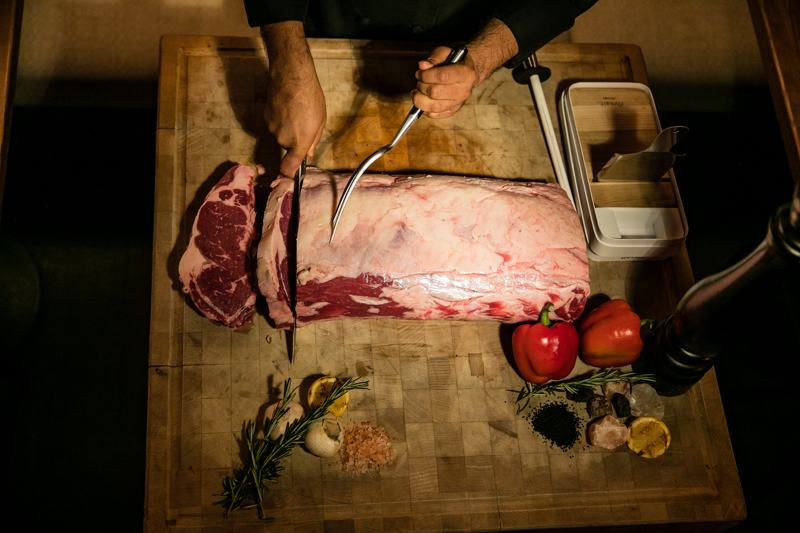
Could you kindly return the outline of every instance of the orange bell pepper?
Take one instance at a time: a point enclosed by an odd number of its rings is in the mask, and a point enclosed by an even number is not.
[[[619,299],[613,299],[602,304],[582,318],[578,325],[580,336],[581,357],[584,362],[592,366],[604,368],[609,367],[625,366],[634,362],[638,359],[643,347],[643,341],[640,334],[641,320],[626,301]]]

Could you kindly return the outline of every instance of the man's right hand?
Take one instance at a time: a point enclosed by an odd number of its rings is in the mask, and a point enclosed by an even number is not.
[[[325,100],[305,37],[302,21],[285,21],[261,27],[269,60],[267,98],[265,108],[265,117],[268,129],[275,137],[279,145],[287,150],[279,168],[282,175],[292,177],[305,157],[313,155],[324,129],[326,118]]]

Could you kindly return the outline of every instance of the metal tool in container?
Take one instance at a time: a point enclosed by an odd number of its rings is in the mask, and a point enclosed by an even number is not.
[[[339,223],[343,214],[344,208],[359,180],[369,167],[373,163],[397,145],[400,140],[415,121],[416,122],[424,112],[415,106],[413,106],[390,143],[378,149],[365,159],[356,169],[349,179],[337,205],[333,218],[331,234],[329,242],[332,243]],[[466,55],[467,51],[466,47],[460,46],[452,50],[443,64],[444,65],[458,63]]]
[[[615,153],[611,159],[597,172],[597,181],[653,181],[662,178],[673,166],[677,158],[685,154],[676,151],[676,146],[678,142],[678,137],[689,130],[683,126],[674,126],[663,129],[650,145],[644,150],[634,153],[623,154]]]

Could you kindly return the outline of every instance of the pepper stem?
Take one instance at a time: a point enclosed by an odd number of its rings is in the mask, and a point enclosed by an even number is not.
[[[539,323],[549,327],[551,323],[549,316],[549,312],[553,309],[553,303],[547,303],[543,308],[540,314],[539,319]]]

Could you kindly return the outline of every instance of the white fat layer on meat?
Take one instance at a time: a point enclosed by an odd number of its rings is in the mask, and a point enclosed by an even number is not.
[[[423,274],[415,276],[409,276],[395,280],[393,285],[399,288],[407,289],[415,285],[420,285],[434,298],[447,301],[456,301],[472,299],[480,296],[494,287],[492,283],[484,276],[472,275],[460,275],[454,272],[442,273]]]
[[[357,295],[348,295],[352,300],[357,303],[366,305],[377,306],[383,305],[391,302],[391,300],[378,298],[368,297]]]
[[[370,287],[381,287],[380,301],[393,302],[408,309],[403,318],[501,319],[510,322],[534,318],[546,303],[553,302],[556,308],[569,308],[575,299],[589,295],[588,266],[584,236],[577,214],[565,194],[557,185],[447,176],[402,177],[381,175],[364,175],[349,201],[333,244],[328,244],[332,212],[350,174],[335,175],[316,169],[308,169],[302,194],[298,258],[301,286],[311,283],[322,284],[338,278],[354,279],[367,274]],[[259,248],[259,282],[274,262],[276,239],[263,241]],[[292,191],[292,180],[280,177],[273,185],[273,196]],[[315,305],[298,305],[298,317],[316,315]],[[275,215],[269,211],[279,205],[270,198],[264,228]],[[354,301],[373,306],[359,295],[352,295]],[[281,235],[275,223],[271,234]],[[277,277],[269,276],[268,283],[274,284]]]

